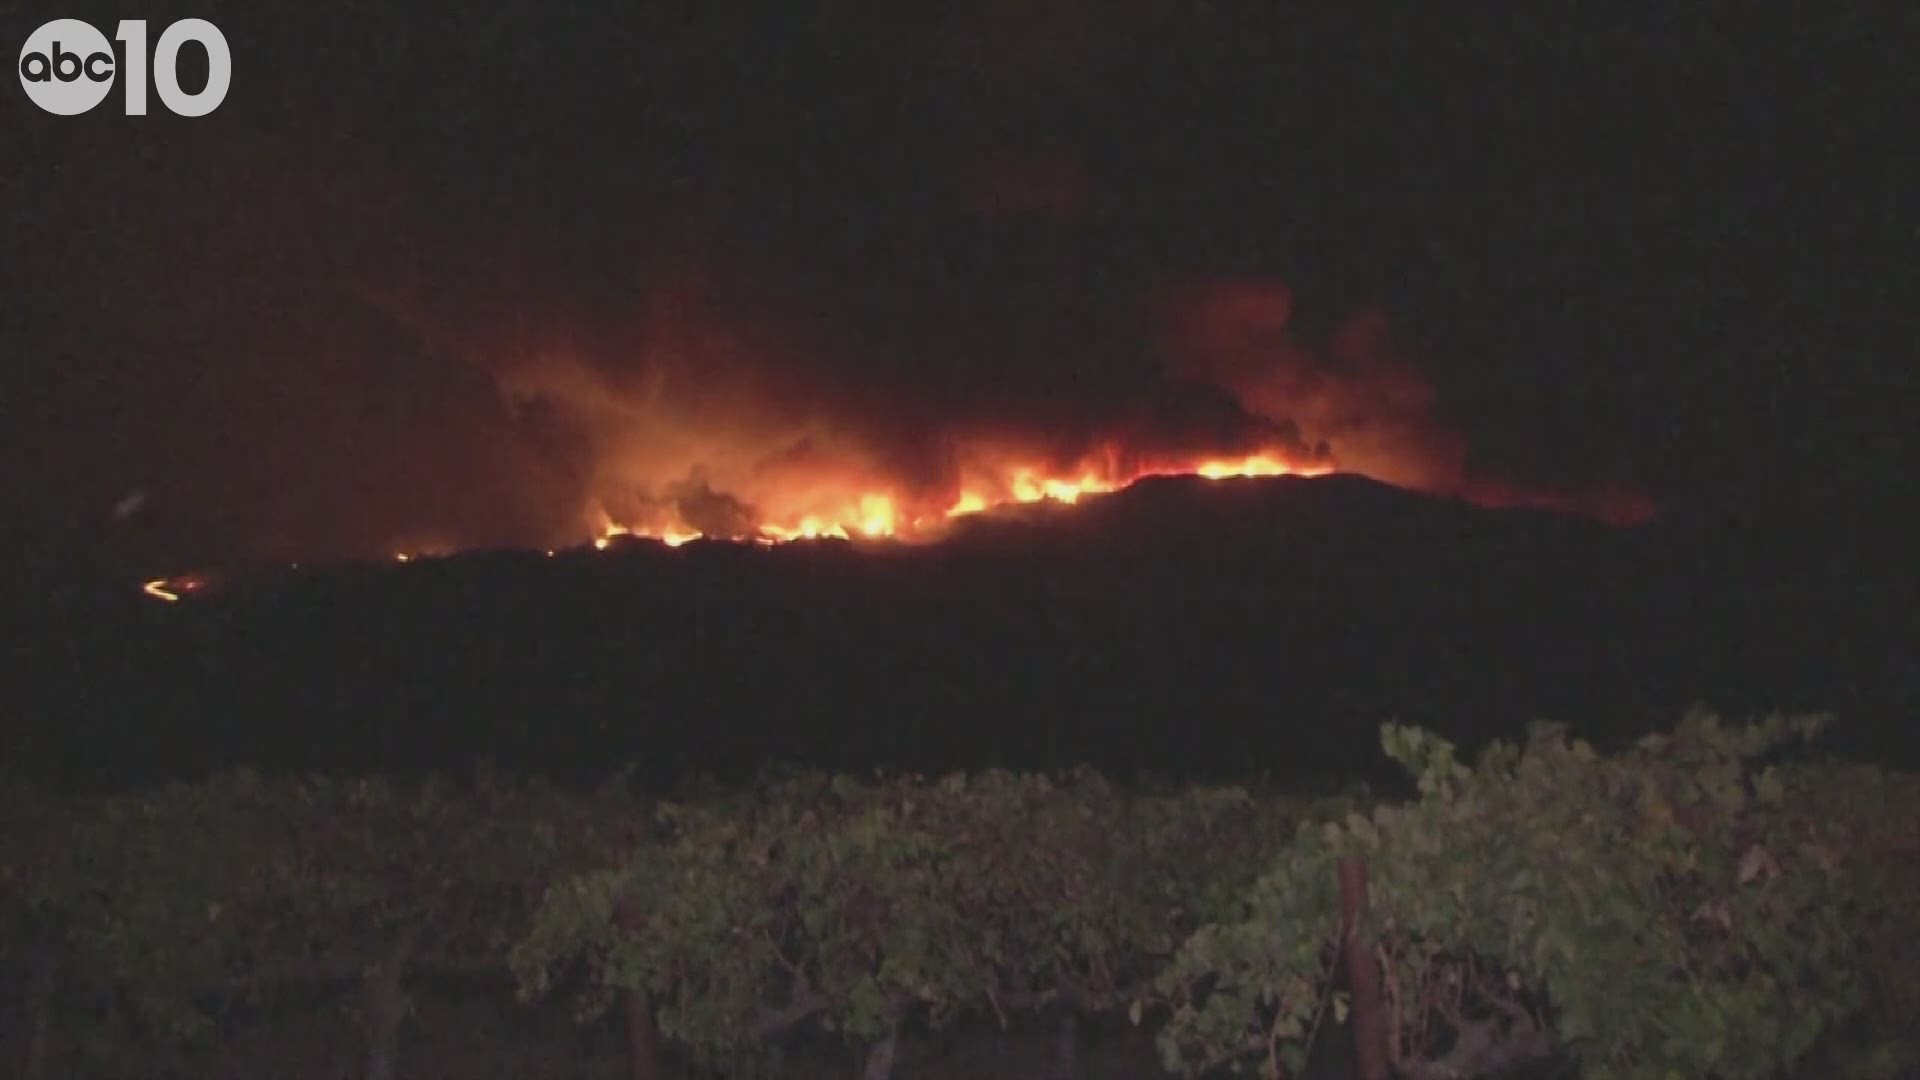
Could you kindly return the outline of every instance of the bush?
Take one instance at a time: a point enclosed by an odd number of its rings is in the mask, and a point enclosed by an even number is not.
[[[1920,808],[1912,781],[1869,769],[1769,762],[1791,739],[1811,739],[1825,720],[1808,716],[1734,728],[1696,711],[1670,736],[1649,737],[1628,753],[1606,757],[1552,725],[1537,725],[1524,748],[1498,743],[1467,769],[1449,744],[1422,731],[1388,725],[1382,743],[1418,781],[1419,799],[1307,830],[1250,892],[1241,917],[1205,928],[1189,941],[1160,984],[1173,1013],[1160,1039],[1169,1067],[1192,1074],[1221,1062],[1260,1062],[1269,1076],[1301,1066],[1324,1012],[1340,1010],[1329,958],[1339,937],[1333,863],[1342,856],[1364,856],[1372,867],[1371,931],[1385,975],[1389,1056],[1403,1077],[1477,1077],[1561,1054],[1577,1062],[1586,1076],[1772,1077],[1806,1062],[1824,1036],[1893,999],[1874,1000],[1874,940],[1889,935],[1904,906],[1888,875],[1910,874]],[[1877,1047],[1879,1061],[1899,1060],[1891,1047]]]
[[[901,1022],[910,1017],[937,1029],[955,1017],[1055,1008],[1071,1015],[1126,1009],[1186,934],[1235,895],[1284,840],[1279,804],[1259,803],[1235,789],[1198,789],[1174,796],[1128,798],[1089,771],[1059,778],[991,772],[976,777],[794,778],[718,804],[662,806],[656,837],[620,869],[582,875],[552,891],[512,961],[528,998],[546,993],[566,967],[583,960],[590,976],[584,1011],[592,1016],[619,990],[647,995],[663,1035],[688,1049],[697,1063],[739,1071],[762,1059],[780,1034],[806,1023],[873,1046],[877,1062],[886,1060]]]
[[[475,973],[515,979],[524,1000],[559,995],[590,1019],[620,1000],[636,1055],[670,1044],[697,1067],[738,1075],[772,1067],[784,1038],[807,1028],[868,1048],[868,1077],[886,1075],[902,1025],[938,1030],[963,1017],[1005,1025],[1018,1014],[1061,1021],[1060,1051],[1073,1053],[1076,1017],[1119,1014],[1157,1030],[1165,1066],[1190,1076],[1225,1067],[1294,1075],[1348,1017],[1335,864],[1356,856],[1369,864],[1373,899],[1360,939],[1384,978],[1388,1056],[1404,1078],[1470,1077],[1555,1059],[1595,1077],[1895,1076],[1915,1059],[1903,1033],[1920,1028],[1920,924],[1906,902],[1920,888],[1920,785],[1877,767],[1814,761],[1798,746],[1824,726],[1819,717],[1732,726],[1695,712],[1674,731],[1610,756],[1543,724],[1522,745],[1494,744],[1469,768],[1444,739],[1389,724],[1382,744],[1416,781],[1410,801],[1314,800],[1221,786],[1125,792],[1094,773],[846,777],[804,772],[652,804],[617,782],[589,795],[527,785],[268,779],[249,773],[76,804],[0,789],[0,960],[27,974],[32,1077],[95,1071],[185,1075],[242,1004],[300,987],[337,993],[361,1024],[367,1074],[392,1076],[411,975]],[[80,1043],[69,1056],[47,1034],[63,1010]]]

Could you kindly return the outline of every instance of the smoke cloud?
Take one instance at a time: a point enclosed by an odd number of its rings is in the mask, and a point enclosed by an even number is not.
[[[1102,197],[1081,162],[1058,150],[985,154],[954,209],[954,234],[917,264],[899,249],[850,278],[817,273],[803,251],[772,270],[721,242],[729,230],[693,216],[685,237],[655,235],[648,251],[616,250],[637,228],[531,249],[511,220],[453,231],[399,177],[258,160],[243,148],[231,175],[279,174],[285,182],[200,192],[200,167],[183,151],[147,184],[179,204],[223,208],[198,220],[153,219],[103,239],[93,262],[63,266],[69,295],[99,298],[88,320],[60,319],[20,350],[39,379],[30,398],[44,413],[36,456],[70,463],[58,478],[99,531],[156,571],[233,559],[293,560],[491,546],[576,544],[616,524],[657,532],[749,535],[761,528],[862,527],[906,535],[958,508],[1107,489],[1149,472],[1351,470],[1416,489],[1495,503],[1594,507],[1468,474],[1466,440],[1441,419],[1438,395],[1378,307],[1346,313],[1326,335],[1299,332],[1292,288],[1273,277],[1191,277],[1169,286],[1140,258],[1111,278],[1088,273],[1089,252],[1074,246]],[[199,250],[196,272],[182,275],[151,252]],[[905,304],[888,292],[889,276],[916,276]],[[128,196],[102,183],[100,201]]]
[[[523,422],[522,439],[566,454],[549,472],[578,478],[571,508],[548,526],[548,541],[583,538],[614,526],[661,534],[751,535],[768,524],[787,530],[876,522],[884,533],[924,531],[958,505],[1023,500],[1037,492],[1064,498],[1123,484],[1134,476],[1262,457],[1294,471],[1347,470],[1426,492],[1506,503],[1554,501],[1469,477],[1466,440],[1438,418],[1436,391],[1397,344],[1385,312],[1371,307],[1350,315],[1323,342],[1307,342],[1292,326],[1294,291],[1276,280],[1194,280],[1135,300],[1152,314],[1154,366],[1131,387],[1100,386],[1050,419],[1043,408],[1000,417],[981,406],[999,395],[947,396],[890,385],[891,395],[855,389],[848,373],[872,369],[872,357],[819,357],[803,339],[776,328],[777,321],[729,310],[693,286],[662,290],[646,300],[619,348],[559,347],[492,353],[489,362],[505,406]]]
[[[1191,285],[1177,292],[1166,306],[1161,342],[1174,371],[1224,388],[1249,414],[1295,426],[1305,440],[1329,446],[1343,468],[1395,484],[1438,494],[1460,494],[1466,480],[1466,442],[1438,419],[1436,390],[1397,346],[1386,313],[1369,307],[1342,320],[1325,345],[1316,348],[1291,331],[1294,291],[1282,282],[1231,281]]]

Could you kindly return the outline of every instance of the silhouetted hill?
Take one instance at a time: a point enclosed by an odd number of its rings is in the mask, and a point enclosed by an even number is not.
[[[1815,545],[1740,543],[1738,532],[1675,520],[1626,531],[1548,512],[1483,510],[1351,477],[1214,481],[1162,478],[1073,507],[1031,506],[969,520],[938,546],[617,542],[605,552],[481,552],[404,564],[353,564],[225,574],[207,594],[165,606],[124,583],[52,609],[29,650],[18,759],[113,781],[248,762],[298,769],[459,769],[479,757],[515,769],[593,776],[628,760],[659,776],[793,760],[846,767],[1095,764],[1108,768],[1335,778],[1378,766],[1376,723],[1394,717],[1430,724],[1469,740],[1519,732],[1530,717],[1564,718],[1604,737],[1665,725],[1696,700],[1736,713],[1829,707],[1843,714],[1842,743],[1864,753],[1910,753],[1900,722],[1915,703],[1913,660],[1882,614],[1897,607],[1899,567],[1823,558]]]

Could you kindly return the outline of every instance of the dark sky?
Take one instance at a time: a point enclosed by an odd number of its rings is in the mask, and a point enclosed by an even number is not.
[[[1547,484],[1631,483],[1669,505],[1755,515],[1864,513],[1910,495],[1916,210],[1908,26],[1869,24],[1834,5],[1777,4],[1766,25],[1692,9],[1635,20],[1603,6],[1577,22],[1536,4],[1498,20],[1431,14],[1397,20],[1229,14],[1230,5],[989,0],[928,21],[795,3],[786,14],[689,14],[701,5],[213,4],[142,9],[154,30],[187,14],[211,18],[229,37],[235,74],[227,101],[209,117],[43,114],[11,88],[0,105],[5,476],[32,543],[83,532],[127,559],[223,558],[290,531],[357,544],[411,517],[496,520],[505,539],[565,496],[568,429],[502,405],[492,358],[535,344],[618,358],[667,311],[757,342],[756,386],[770,398],[817,385],[907,430],[940,411],[1083,417],[1147,384],[1150,298],[1181,281],[1285,280],[1295,292],[1294,333],[1325,334],[1358,308],[1384,307],[1482,469]],[[0,16],[11,41],[53,16],[109,27],[121,13],[32,4]],[[149,501],[125,523],[106,525],[114,501],[139,490]]]

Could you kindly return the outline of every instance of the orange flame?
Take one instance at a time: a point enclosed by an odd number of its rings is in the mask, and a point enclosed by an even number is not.
[[[217,572],[197,572],[168,578],[158,578],[144,582],[142,586],[143,594],[168,603],[177,603],[188,595],[211,589],[218,585],[220,579]]]
[[[754,343],[713,331],[679,297],[665,296],[651,313],[643,381],[620,380],[585,357],[560,351],[514,362],[501,387],[514,399],[553,405],[579,429],[590,465],[566,495],[541,502],[539,545],[550,558],[568,533],[604,552],[635,538],[677,547],[702,538],[766,546],[816,539],[911,543],[939,540],[962,518],[1022,504],[1077,504],[1126,488],[1147,477],[1188,476],[1211,480],[1355,472],[1395,486],[1490,506],[1533,506],[1589,513],[1623,524],[1646,519],[1653,507],[1629,493],[1560,494],[1495,483],[1469,472],[1465,439],[1435,419],[1433,389],[1397,345],[1384,312],[1370,309],[1341,324],[1325,344],[1313,345],[1290,332],[1292,291],[1278,282],[1198,282],[1166,297],[1160,347],[1173,375],[1207,390],[1159,415],[1158,403],[1098,429],[1109,443],[1086,443],[1091,414],[1063,432],[1023,425],[979,428],[939,422],[903,441],[904,424],[871,425],[773,371]],[[397,562],[426,561],[462,545],[455,534],[392,537]],[[147,594],[171,603],[196,584],[178,577],[145,583]]]
[[[873,490],[850,484],[842,488],[829,484],[794,500],[802,509],[783,515],[764,517],[750,533],[710,537],[669,510],[660,510],[647,520],[617,520],[603,509],[598,514],[600,523],[591,543],[597,550],[606,550],[620,537],[639,537],[677,546],[695,539],[708,538],[767,545],[813,539],[928,541],[938,539],[954,519],[1011,505],[1050,502],[1073,505],[1087,497],[1119,491],[1146,477],[1191,475],[1217,480],[1237,477],[1320,476],[1336,470],[1324,457],[1303,463],[1275,450],[1237,457],[1211,458],[1118,467],[1111,452],[1104,461],[1089,460],[1073,468],[1057,469],[1026,463],[974,469],[965,486],[951,499],[916,498],[902,487]]]

